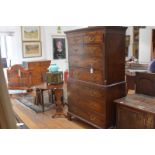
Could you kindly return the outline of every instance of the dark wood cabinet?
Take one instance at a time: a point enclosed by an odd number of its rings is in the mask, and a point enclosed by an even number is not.
[[[107,26],[107,27],[102,26],[100,27],[92,27],[70,31],[66,32],[67,36],[69,55],[68,53],[69,61],[69,69],[68,92],[68,101],[69,107],[68,116],[74,116],[90,124],[95,127],[100,128],[109,128],[115,125],[115,107],[112,100],[125,96],[125,34],[126,28],[124,27]]]
[[[51,60],[39,60],[37,61],[24,61],[23,64],[24,67],[31,71],[32,79],[32,85],[37,85],[43,83],[44,76],[47,71],[48,71],[48,67],[50,66]]]

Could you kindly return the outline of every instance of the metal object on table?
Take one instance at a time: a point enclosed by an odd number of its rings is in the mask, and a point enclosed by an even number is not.
[[[46,75],[46,81],[48,85],[53,84],[62,84],[63,82],[63,72],[59,71],[57,72],[47,72]]]

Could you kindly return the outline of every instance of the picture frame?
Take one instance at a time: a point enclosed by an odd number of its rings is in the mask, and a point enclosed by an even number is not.
[[[62,59],[66,59],[66,38],[65,37],[57,36],[53,37],[55,36],[52,37],[53,52],[53,59],[55,60]]]
[[[22,26],[21,30],[22,29],[21,33],[22,31],[22,40],[25,41],[40,41],[40,27],[38,26]]]
[[[37,57],[41,57],[42,55],[41,42],[23,42],[23,58],[28,58]]]

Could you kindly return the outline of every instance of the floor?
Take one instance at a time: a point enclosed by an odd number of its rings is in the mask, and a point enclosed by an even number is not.
[[[15,99],[13,98],[11,99],[14,111],[26,126],[30,129],[89,129],[93,127],[81,121],[75,119],[71,121],[70,121],[66,118],[52,118],[52,113],[53,113],[52,109],[43,113],[36,113],[32,110],[28,108],[24,105]]]
[[[79,120],[75,119],[74,119],[71,121],[66,118],[52,118],[53,110],[53,109],[50,110],[43,113],[37,113],[27,107],[18,101],[13,97],[11,97],[11,99],[13,107],[15,113],[18,117],[25,125],[27,128],[32,129],[92,129],[92,126],[89,125]],[[135,92],[131,90],[127,93],[132,94]]]

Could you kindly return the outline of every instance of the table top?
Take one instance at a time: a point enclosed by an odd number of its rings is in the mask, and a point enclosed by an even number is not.
[[[140,110],[149,112],[155,114],[155,97],[150,96],[141,94],[130,94],[132,95],[127,95],[126,97],[115,100],[114,102],[120,105],[121,105],[129,107]]]

